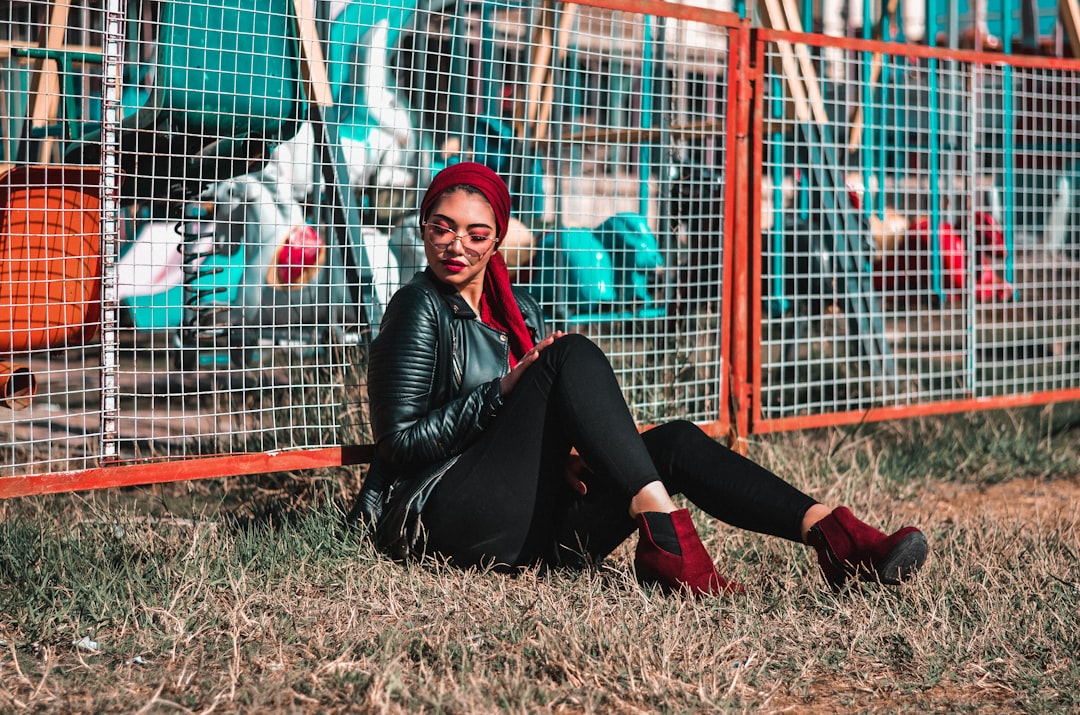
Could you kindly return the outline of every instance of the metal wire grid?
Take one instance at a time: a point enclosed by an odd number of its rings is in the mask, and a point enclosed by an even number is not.
[[[507,177],[515,194],[516,236],[503,247],[516,278],[540,296],[553,326],[589,333],[608,349],[639,421],[718,420],[722,395],[720,270],[723,264],[727,29],[584,6],[552,11],[527,3],[368,5],[318,17],[335,106],[322,127],[308,120],[296,49],[293,3],[131,3],[110,0],[103,8],[75,7],[64,42],[78,36],[99,57],[63,55],[58,111],[32,137],[24,132],[32,98],[26,58],[6,55],[2,138],[6,152],[49,147],[29,163],[96,167],[100,250],[76,252],[99,278],[102,311],[95,332],[8,352],[5,390],[38,384],[28,408],[3,415],[5,474],[75,469],[139,459],[291,449],[365,440],[363,347],[386,300],[424,261],[414,212],[420,191],[437,169],[458,159],[484,160]],[[871,54],[852,51],[821,76],[832,132],[798,125],[770,46],[764,137],[762,415],[779,417],[1076,388],[1078,344],[1074,74],[887,54],[874,83]],[[5,26],[11,45],[33,45],[52,4],[37,0]],[[82,216],[75,207],[51,215]]]
[[[91,256],[102,297],[102,318],[84,344],[66,340],[24,353],[39,382],[28,408],[4,414],[5,474],[41,473],[142,460],[291,449],[364,441],[363,344],[376,329],[381,307],[424,261],[414,213],[420,191],[436,170],[454,160],[479,159],[501,171],[515,192],[516,244],[503,247],[518,279],[541,297],[554,326],[593,334],[610,352],[639,420],[718,419],[720,386],[718,281],[723,231],[726,30],[622,12],[569,6],[557,13],[524,3],[345,6],[342,12],[317,16],[334,104],[322,126],[310,120],[291,2],[201,0],[127,4],[114,0],[67,18],[91,30],[99,59],[76,84],[80,101],[50,123],[80,131],[61,135],[34,163],[99,169],[100,251]],[[21,146],[23,108],[4,110],[4,146]],[[38,0],[21,28],[26,39],[48,23],[48,3]],[[20,102],[29,103],[27,82],[6,71],[3,82],[23,82]]]
[[[869,53],[847,51],[841,65],[821,72],[832,128],[831,145],[821,132],[807,132],[790,113],[776,51],[770,47],[766,107],[770,107],[762,157],[765,182],[763,288],[767,308],[762,334],[762,416],[771,417],[818,415],[881,407],[1075,389],[1080,379],[1077,344],[1077,278],[1070,175],[1077,141],[1071,90],[1074,73],[891,55],[878,59]],[[857,219],[859,242],[842,244],[821,202],[826,191],[835,191],[839,210]],[[871,301],[852,301],[851,284],[872,287]],[[845,180],[822,187],[820,176],[834,166]],[[843,248],[855,246],[855,259],[844,271]]]
[[[1014,230],[1002,237],[1008,250],[1002,250],[997,241],[975,241],[982,253],[974,265],[981,278],[987,264],[1009,284],[995,288],[1011,300],[985,300],[979,303],[975,387],[980,396],[1057,391],[1080,386],[1080,238],[1077,234],[1077,172],[1080,166],[1080,124],[1078,120],[1080,77],[1076,72],[1030,68],[985,68],[983,73],[1008,90],[990,103],[989,115],[1013,112],[1015,131],[997,130],[1003,123],[994,121],[990,141],[997,177],[994,200],[1006,215],[1012,214]]]
[[[762,284],[766,308],[763,312],[761,355],[761,395],[763,416],[774,417],[829,412],[867,405],[880,398],[881,378],[893,372],[891,355],[884,345],[885,328],[880,304],[864,270],[873,252],[860,203],[871,178],[863,176],[856,149],[849,151],[848,140],[853,121],[847,114],[859,85],[845,81],[849,69],[838,59],[809,80],[822,96],[821,108],[800,107],[793,101],[789,83],[803,80],[785,74],[782,63],[788,48],[770,43],[765,50],[764,84],[765,117],[762,150],[763,201]]]
[[[83,134],[89,121],[102,121],[103,12],[87,3],[73,2],[60,13],[50,2],[7,3],[0,33],[0,174],[3,213],[0,217],[0,250],[4,256],[0,272],[0,301],[5,305],[0,320],[0,422],[2,432],[0,474],[10,474],[33,463],[45,470],[81,468],[96,463],[102,454],[100,358],[96,349],[105,320],[99,299],[103,283],[101,225],[108,196],[106,173],[99,167],[67,170],[57,162],[66,142]]]
[[[16,106],[5,117],[5,142],[22,166],[48,166],[47,175],[18,180],[49,197],[71,187],[61,167],[93,170],[93,203],[60,209],[51,203],[22,222],[27,229],[6,233],[13,250],[19,240],[31,246],[10,261],[4,287],[12,310],[11,347],[36,380],[36,394],[5,421],[5,474],[70,470],[137,460],[341,444],[339,408],[358,381],[350,375],[364,307],[347,300],[341,244],[315,176],[312,132],[306,128],[292,3],[230,2],[122,3],[116,0],[57,17],[54,3],[32,2],[10,43],[36,47],[39,30],[56,58],[57,107],[41,125],[29,126],[30,106],[51,92],[19,77],[20,66],[3,74],[26,91],[6,94]],[[80,316],[38,315],[42,301],[69,305],[77,281],[90,285]],[[37,245],[43,235],[62,247],[92,232],[93,248],[56,258]],[[48,338],[26,343],[36,321],[52,321]],[[78,232],[71,225],[79,210],[94,214],[94,226]],[[47,267],[40,276],[22,276],[20,265],[36,258]],[[22,210],[8,199],[7,230]],[[86,46],[72,47],[73,37],[89,37]],[[78,274],[70,267],[75,256],[82,259]]]
[[[719,407],[719,273],[723,207],[723,136],[726,113],[726,31],[615,10],[571,5],[556,9],[533,3],[484,3],[463,14],[433,11],[418,15],[398,40],[398,81],[421,134],[430,137],[435,165],[467,158],[485,162],[507,178],[514,197],[515,229],[502,248],[515,279],[529,288],[547,309],[549,327],[588,333],[601,343],[612,359],[638,419],[645,423],[680,416],[715,421]],[[392,246],[403,262],[423,266],[414,216],[406,214],[391,226]]]
[[[612,252],[615,265],[637,266],[638,273],[624,272],[619,291],[617,310],[633,310],[633,319],[618,324],[626,337],[615,335],[603,342],[614,359],[639,422],[657,422],[680,416],[701,421],[717,421],[721,411],[721,273],[725,227],[725,133],[728,104],[726,34],[722,29],[617,13],[608,23],[621,19],[623,37],[640,37],[641,79],[633,80],[634,66],[612,49],[627,45],[617,37],[597,53],[597,65],[604,52],[609,56],[608,78],[617,66],[623,73],[619,86],[642,98],[638,116],[629,123],[640,128],[642,142],[620,141],[615,135],[592,150],[610,157],[608,173],[623,181],[622,203],[599,215],[644,215],[655,230],[661,252],[653,257],[631,243]],[[609,111],[604,132],[620,129],[627,122]],[[589,145],[570,140],[563,151],[588,153]],[[593,115],[605,120],[602,96]]]
[[[143,18],[128,54],[139,59],[126,67],[135,87],[144,87],[142,103],[130,109],[119,141],[125,161],[123,245],[117,264],[120,302],[130,329],[123,334],[118,368],[118,457],[135,459],[268,451],[340,444],[339,410],[358,383],[348,379],[350,346],[358,343],[367,309],[348,282],[349,258],[361,226],[346,226],[333,207],[349,208],[352,195],[335,195],[336,186],[322,179],[322,169],[336,160],[317,151],[327,137],[307,113],[313,90],[303,85],[296,4],[281,0],[161,2],[156,17]]]

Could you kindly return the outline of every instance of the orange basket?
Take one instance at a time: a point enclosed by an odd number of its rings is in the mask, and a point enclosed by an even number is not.
[[[96,168],[60,166],[15,167],[0,178],[0,352],[19,352],[78,344],[92,338],[99,328],[101,279],[100,192],[100,170]]]

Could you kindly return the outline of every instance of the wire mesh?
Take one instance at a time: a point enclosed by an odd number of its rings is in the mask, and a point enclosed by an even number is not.
[[[0,473],[9,474],[30,464],[41,470],[74,469],[96,464],[102,453],[100,358],[94,346],[99,343],[103,319],[101,298],[103,267],[102,225],[106,184],[101,166],[69,167],[58,161],[66,143],[82,136],[89,122],[101,122],[104,14],[100,8],[77,2],[66,5],[43,3],[6,3],[0,36],[0,201],[0,306],[0,396],[4,435]]]
[[[437,170],[460,160],[483,161],[505,177],[514,195],[513,228],[502,249],[514,276],[540,299],[553,328],[590,333],[609,351],[638,420],[719,419],[721,397],[719,272],[724,234],[727,28],[599,7],[519,2],[305,2],[301,0],[160,0],[61,3],[34,0],[7,6],[6,54],[0,72],[4,88],[0,133],[9,180],[22,193],[37,187],[71,206],[41,211],[57,228],[17,228],[10,199],[6,208],[8,247],[46,235],[65,250],[64,294],[47,294],[63,311],[84,310],[59,322],[68,332],[30,346],[14,342],[33,327],[18,309],[37,310],[43,296],[14,296],[3,375],[13,409],[0,413],[5,475],[44,473],[159,460],[313,448],[366,441],[364,351],[389,297],[427,263],[416,216],[420,193]],[[2,281],[7,292],[62,282],[16,274],[30,260],[10,254]],[[32,106],[45,100],[50,108],[38,117]]]
[[[415,211],[433,174],[457,160],[482,161],[505,177],[514,195],[512,228],[501,248],[514,278],[540,299],[551,328],[588,333],[608,352],[639,424],[683,418],[719,426],[732,419],[727,387],[733,362],[755,369],[751,402],[734,408],[753,412],[755,429],[794,427],[806,416],[839,422],[878,407],[895,416],[970,401],[1047,400],[1076,394],[1080,380],[1077,76],[1070,63],[1011,60],[807,35],[793,46],[761,33],[762,67],[735,64],[746,35],[736,16],[658,4],[639,14],[600,0],[581,6],[525,1],[394,0],[335,2],[297,0],[29,0],[0,7],[0,158],[4,199],[0,371],[2,475],[40,474],[214,455],[266,454],[367,442],[365,355],[387,302],[427,261]],[[732,229],[753,196],[760,200],[760,267],[751,284],[725,283],[725,252],[744,247]],[[760,151],[740,166],[730,142],[752,106],[735,88],[746,86],[761,97]],[[787,53],[807,51],[822,100],[796,97]],[[730,314],[746,295],[762,307],[758,345],[737,342],[747,317]],[[745,196],[746,179],[760,176],[762,185]]]
[[[827,114],[825,122],[797,117],[783,64],[783,43],[766,45],[763,151],[763,296],[761,416],[765,420],[864,412],[873,408],[893,408],[901,416],[905,407],[1041,393],[1049,399],[1080,386],[1080,347],[1076,303],[1078,279],[1072,175],[1078,141],[1075,100],[1076,70],[959,60],[946,53],[880,52],[881,45],[850,43],[851,49],[811,47]]]
[[[401,37],[399,85],[406,103],[415,109],[416,132],[430,143],[435,160],[422,164],[425,171],[459,159],[481,160],[507,177],[514,199],[514,229],[502,248],[514,279],[530,288],[546,309],[550,327],[587,333],[599,341],[612,359],[637,418],[645,423],[680,416],[713,421],[719,412],[719,304],[718,275],[723,228],[723,142],[726,112],[726,30],[604,8],[569,5],[556,8],[536,3],[485,3],[458,15],[454,5],[420,14]],[[414,219],[404,219],[392,227],[393,247],[406,265],[421,266],[424,260]]]

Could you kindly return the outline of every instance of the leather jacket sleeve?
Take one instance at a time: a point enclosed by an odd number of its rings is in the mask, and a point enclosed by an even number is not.
[[[374,460],[371,465],[363,481],[362,486],[346,519],[347,524],[361,528],[370,534],[381,517],[383,512],[388,488],[388,479],[385,471],[381,469],[380,460]]]
[[[407,469],[444,461],[461,453],[487,426],[502,403],[498,377],[462,395],[454,395],[450,389],[454,383],[449,359],[439,359],[450,354],[450,347],[438,343],[452,332],[440,323],[449,319],[435,302],[439,299],[415,284],[409,284],[398,291],[387,307],[378,336],[371,346],[368,377],[370,417],[378,454],[391,464]]]

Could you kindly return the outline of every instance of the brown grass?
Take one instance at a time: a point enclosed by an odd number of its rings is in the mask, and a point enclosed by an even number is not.
[[[0,711],[11,712],[567,713],[840,712],[856,711],[1055,712],[1080,709],[1080,464],[1080,407],[1061,407],[775,436],[752,444],[751,453],[823,500],[845,504],[889,529],[917,522],[931,539],[931,558],[916,580],[897,589],[865,584],[834,594],[826,588],[806,548],[698,520],[704,539],[727,575],[747,583],[747,597],[696,600],[641,589],[632,578],[630,542],[597,569],[578,574],[527,572],[515,576],[463,571],[432,563],[403,566],[386,561],[340,523],[340,507],[355,477],[329,474],[196,483],[1,502],[0,513]],[[86,636],[99,645],[93,652],[72,645]]]

